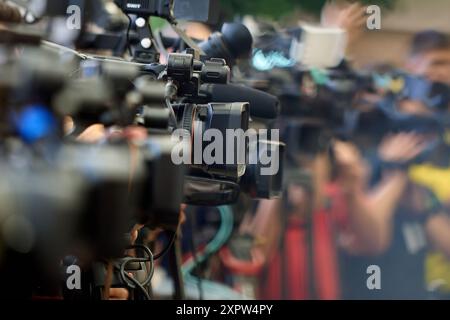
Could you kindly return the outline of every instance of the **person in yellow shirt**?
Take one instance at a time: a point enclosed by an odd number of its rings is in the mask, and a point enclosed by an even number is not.
[[[411,47],[410,54],[407,60],[407,68],[411,73],[425,77],[431,81],[438,82],[450,85],[450,40],[447,35],[434,31],[426,31],[418,33],[414,36]],[[415,166],[410,169],[409,175],[411,180],[415,183],[425,187],[432,191],[435,196],[448,208],[447,212],[450,212],[450,160],[444,158],[449,158],[450,150],[450,131],[446,134],[445,139],[447,146],[442,149],[437,160],[442,163],[436,165],[431,163]],[[446,256],[442,253],[430,252],[426,261],[426,273],[425,277],[430,290],[439,292],[440,296],[450,298],[450,257]],[[450,113],[450,106],[448,110]]]
[[[425,187],[432,191],[439,201],[441,201],[448,210],[445,211],[450,212],[450,165],[445,168],[436,166],[432,164],[425,164],[412,167],[409,173],[410,179],[417,184]],[[425,279],[429,290],[438,293],[436,297],[450,299],[450,258],[441,252],[436,250],[428,254],[425,267]]]

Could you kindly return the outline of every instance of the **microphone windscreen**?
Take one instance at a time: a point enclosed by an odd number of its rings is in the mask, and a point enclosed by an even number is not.
[[[278,117],[280,113],[280,103],[277,97],[262,91],[247,87],[242,85],[228,84],[206,84],[201,86],[201,93],[207,95],[211,102],[220,102],[224,103],[239,102],[248,102],[250,105],[250,112],[251,116],[261,118],[270,119],[274,119]]]

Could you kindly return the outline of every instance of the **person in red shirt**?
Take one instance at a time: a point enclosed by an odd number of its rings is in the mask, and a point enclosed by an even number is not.
[[[284,199],[261,201],[255,218],[266,222],[256,228],[255,234],[265,239],[261,248],[267,259],[267,267],[261,275],[261,291],[260,298],[297,300],[310,299],[341,299],[341,289],[338,256],[338,249],[357,255],[378,255],[389,247],[392,236],[393,215],[408,182],[407,173],[399,171],[391,171],[368,193],[368,167],[353,144],[335,141],[333,145],[336,168],[334,178],[331,169],[331,160],[327,151],[323,151],[313,156],[299,157],[297,165],[287,176],[287,189]],[[382,145],[382,155],[385,160],[404,160],[411,159],[418,155],[423,148],[423,141],[414,134],[401,134],[388,138]]]

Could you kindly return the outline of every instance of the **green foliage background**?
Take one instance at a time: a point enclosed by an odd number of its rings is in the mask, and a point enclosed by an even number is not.
[[[220,0],[223,8],[228,12],[235,14],[245,14],[260,15],[275,18],[279,18],[290,13],[296,9],[304,10],[306,12],[318,15],[320,13],[321,9],[328,0]],[[359,0],[358,2],[365,4],[379,5],[386,8],[392,8],[396,0]]]

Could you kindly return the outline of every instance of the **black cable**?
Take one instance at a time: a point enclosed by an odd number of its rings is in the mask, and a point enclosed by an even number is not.
[[[142,249],[148,256],[147,258],[143,258],[129,257],[125,258],[120,265],[119,270],[122,281],[131,289],[139,288],[144,295],[147,300],[152,300],[145,286],[149,285],[154,273],[154,260],[161,258],[166,254],[173,245],[175,241],[176,237],[176,232],[173,232],[173,234],[168,245],[158,254],[154,255],[148,247],[144,245],[140,244],[136,244],[128,247],[128,249]],[[151,262],[150,271],[146,279],[141,283],[129,275],[125,270],[126,265],[133,262]]]
[[[161,258],[167,254],[167,253],[174,243],[176,238],[176,232],[173,232],[172,236],[169,243],[159,254],[156,255],[155,254],[153,259],[156,260]],[[170,233],[170,231],[167,231],[167,233]]]
[[[132,282],[136,287],[140,289],[140,290],[143,294],[146,300],[151,300],[151,298],[145,287],[138,281],[129,275],[125,273],[125,277]]]
[[[130,32],[132,24],[132,18],[128,15],[126,15],[129,21],[129,22],[126,34],[127,48],[127,49],[131,58],[133,55],[130,44]]]
[[[175,129],[176,128],[177,130],[178,126],[177,119],[171,103],[170,101],[171,100],[167,98],[165,102],[166,102],[166,105],[169,110],[170,114],[170,119]]]
[[[155,39],[153,32],[153,30],[151,26],[151,18],[150,16],[147,22],[148,29],[150,34],[150,38],[152,42],[155,42],[154,38]]]
[[[199,300],[204,300],[203,288],[202,283],[202,279],[203,273],[201,269],[202,269],[199,262],[196,251],[196,247],[194,237],[195,226],[194,223],[194,214],[190,214],[190,219],[191,235],[190,240],[191,250],[194,262],[196,266],[195,268],[195,272],[198,273],[197,282],[197,284],[199,292]]]
[[[120,275],[122,280],[129,288],[133,289],[137,288],[140,289],[147,300],[150,300],[151,298],[145,286],[148,286],[154,274],[154,258],[153,254],[149,248],[145,245],[135,244],[136,245],[129,246],[128,249],[142,249],[146,253],[148,257],[141,258],[135,257],[128,257],[123,260],[119,267]],[[150,262],[150,270],[147,275],[146,279],[141,283],[128,274],[125,269],[128,264],[133,262],[137,262],[142,263]]]

